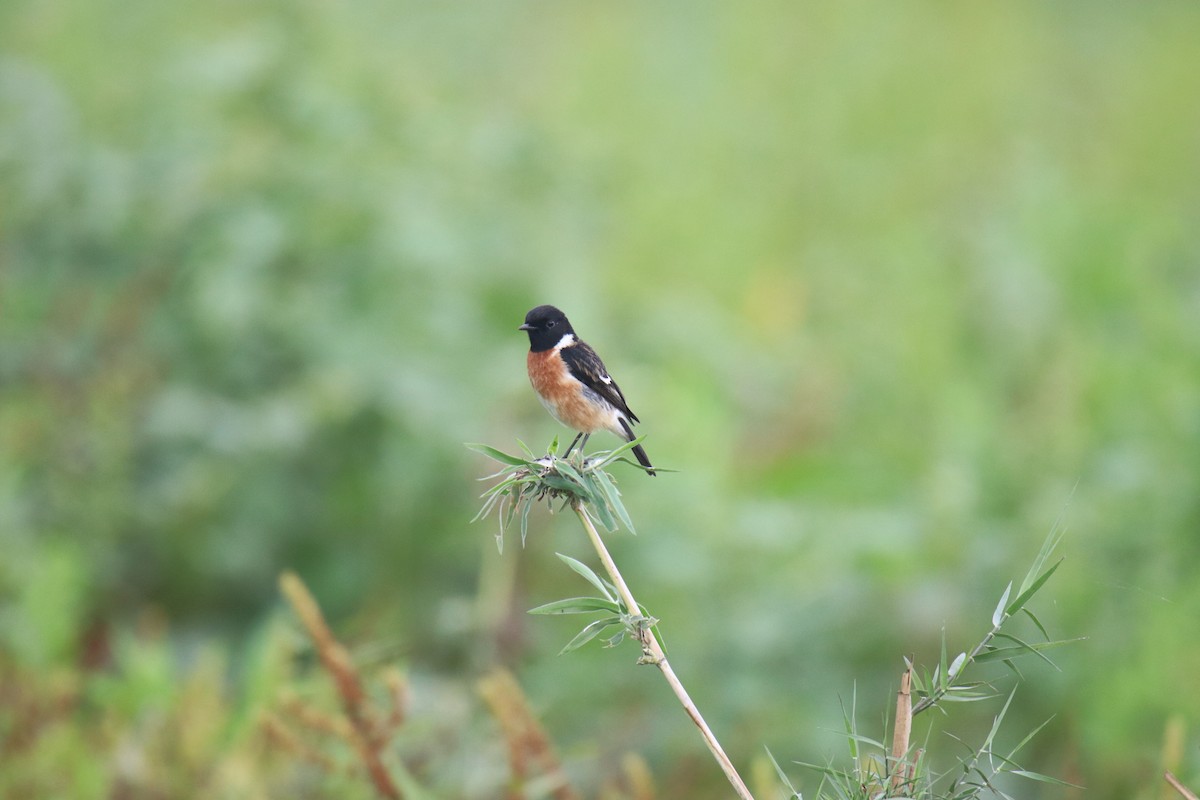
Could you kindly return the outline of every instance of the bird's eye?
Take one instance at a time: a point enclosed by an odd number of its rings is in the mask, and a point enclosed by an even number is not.
[[[557,322],[556,320],[550,320],[547,324],[547,328],[552,328],[556,326]]]

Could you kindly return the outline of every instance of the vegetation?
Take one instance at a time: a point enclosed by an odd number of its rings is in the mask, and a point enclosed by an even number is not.
[[[807,799],[824,779],[795,760],[844,769],[843,697],[860,712],[861,735],[889,744],[870,716],[894,706],[901,655],[920,667],[977,640],[1007,582],[1057,527],[1065,560],[1037,595],[1037,617],[1047,633],[1085,641],[1016,663],[1025,675],[994,741],[1002,755],[1046,722],[1019,754],[1021,768],[1086,788],[1023,780],[1019,797],[1162,798],[1167,769],[1185,786],[1200,786],[1200,636],[1200,460],[1200,308],[1198,8],[1192,3],[808,6],[327,4],[7,0],[0,11],[0,797],[379,797],[353,737],[366,731],[400,790],[437,796],[729,797],[730,787],[654,669],[632,668],[631,647],[596,647],[624,628],[609,625],[582,651],[558,657],[578,618],[526,612],[578,593],[581,578],[557,554],[605,574],[575,517],[534,508],[497,554],[490,521],[470,524],[490,461],[461,442],[546,441],[557,428],[527,387],[520,319],[533,304],[556,303],[605,357],[640,418],[650,458],[680,470],[651,480],[622,462],[608,469],[636,531],[603,534],[613,559],[668,638],[671,661],[756,799],[787,796],[764,746]],[[278,583],[287,571],[301,579],[359,677],[368,725],[355,734],[343,693]],[[1000,708],[947,706],[946,730],[978,748]],[[938,732],[927,743],[932,775],[954,768],[959,751]],[[1000,632],[1040,643],[1040,626],[1021,614]],[[972,678],[1012,688],[1006,666],[986,660]]]

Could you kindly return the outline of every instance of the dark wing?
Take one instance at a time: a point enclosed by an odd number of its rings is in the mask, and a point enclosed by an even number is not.
[[[629,408],[619,387],[609,375],[601,359],[589,345],[577,339],[574,344],[561,349],[560,354],[571,374],[582,383],[635,422],[639,421],[635,414]]]

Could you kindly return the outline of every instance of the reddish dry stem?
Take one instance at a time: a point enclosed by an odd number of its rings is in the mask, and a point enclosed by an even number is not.
[[[516,785],[523,783],[530,775],[530,765],[534,765],[544,775],[552,778],[554,785],[552,796],[557,800],[582,800],[569,784],[561,762],[549,738],[530,708],[526,696],[511,673],[497,668],[478,682],[477,689],[501,727],[508,747],[510,768]],[[521,797],[515,785],[511,796]]]
[[[344,712],[350,724],[349,738],[377,791],[388,800],[400,800],[402,795],[381,759],[384,738],[370,718],[365,707],[365,693],[355,667],[346,650],[332,634],[315,599],[297,576],[289,572],[280,577],[280,587],[312,638],[320,659],[333,680],[342,702]]]

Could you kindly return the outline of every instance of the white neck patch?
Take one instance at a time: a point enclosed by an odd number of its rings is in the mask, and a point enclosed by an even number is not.
[[[575,337],[573,333],[567,333],[561,338],[553,348],[556,352],[575,343]]]

